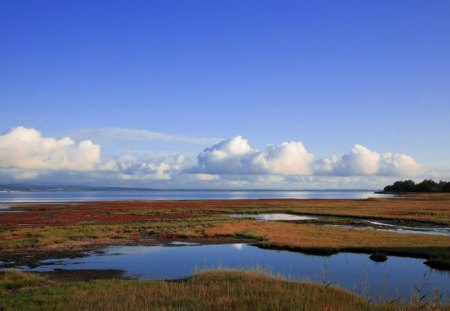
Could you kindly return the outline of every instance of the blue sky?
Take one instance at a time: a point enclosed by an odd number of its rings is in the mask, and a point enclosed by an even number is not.
[[[132,156],[137,163],[166,163],[171,167],[165,179],[112,179],[119,184],[202,187],[192,172],[214,176],[201,178],[217,181],[216,187],[246,187],[244,180],[259,178],[262,186],[294,184],[299,187],[307,187],[313,178],[322,180],[315,185],[326,187],[331,175],[336,181],[330,186],[377,186],[403,175],[406,170],[381,170],[369,174],[350,168],[341,158],[359,144],[383,157],[386,152],[411,156],[422,168],[421,173],[408,176],[447,178],[450,164],[450,1],[355,1],[65,1],[17,1],[1,0],[0,5],[0,132],[20,127],[38,130],[43,138],[59,139],[68,135],[76,144],[87,139],[100,147],[100,154],[91,170],[75,170],[73,165],[42,166],[30,167],[4,160],[0,152],[0,177],[6,183],[28,175],[28,182],[57,182],[67,175],[77,175],[77,180],[99,184],[103,182],[99,167],[109,160]],[[307,157],[292,165],[294,173],[273,166],[284,158],[278,155],[300,150],[284,146],[270,164],[244,165],[256,157],[236,159],[236,153],[229,156],[240,163],[240,170],[223,164],[200,163],[198,156],[204,150],[223,140],[233,141],[240,134],[253,150],[272,156],[265,146],[269,144],[281,146],[283,142],[300,142],[315,159],[308,162]],[[337,155],[336,165],[324,176],[316,161]],[[181,172],[173,173],[173,159],[182,154],[188,159]],[[156,132],[169,136],[145,135],[134,130]],[[307,161],[310,168],[304,172],[300,168]],[[301,180],[297,185],[290,178]]]

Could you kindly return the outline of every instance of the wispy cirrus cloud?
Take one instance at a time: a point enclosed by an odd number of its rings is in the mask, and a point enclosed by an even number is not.
[[[84,129],[69,130],[66,134],[78,140],[89,139],[96,141],[153,141],[177,143],[206,145],[218,143],[221,138],[187,136],[181,135],[176,135],[141,129],[123,128],[82,128]]]

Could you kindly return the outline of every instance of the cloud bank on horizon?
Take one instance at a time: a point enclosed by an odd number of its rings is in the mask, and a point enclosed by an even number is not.
[[[191,171],[215,174],[262,174],[285,175],[296,175],[300,176],[309,175],[354,176],[369,175],[398,176],[416,176],[422,171],[421,167],[410,155],[389,152],[380,154],[361,145],[356,144],[349,153],[339,157],[335,155],[325,158],[315,160],[314,155],[308,151],[301,142],[286,142],[276,145],[267,145],[263,151],[255,150],[249,145],[248,141],[240,136],[236,136],[205,149],[197,158],[197,166]]]
[[[181,154],[159,158],[144,159],[125,154],[115,158],[101,158],[101,146],[87,139],[77,143],[71,138],[67,137],[60,139],[45,137],[36,129],[21,127],[16,127],[0,136],[0,176],[4,181],[37,180],[58,182],[63,181],[93,183],[116,183],[120,185],[152,185],[156,182],[163,186],[190,187],[212,186],[221,187],[246,187],[250,185],[268,186],[273,185],[282,186],[286,183],[305,182],[316,180],[347,180],[358,186],[363,178],[412,177],[417,176],[424,171],[411,155],[390,152],[380,153],[372,150],[357,143],[348,153],[341,156],[334,155],[324,158],[316,158],[300,141],[290,141],[265,146],[262,150],[254,149],[247,140],[240,136],[223,140],[206,148],[195,157],[191,157]],[[147,133],[121,129],[120,133],[146,135],[153,132]]]

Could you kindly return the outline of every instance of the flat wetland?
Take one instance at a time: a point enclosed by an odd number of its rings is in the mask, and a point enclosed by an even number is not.
[[[0,310],[43,309],[74,310],[74,301],[82,301],[77,309],[99,309],[118,310],[129,309],[144,310],[193,309],[242,310],[330,309],[337,310],[359,309],[402,310],[425,308],[432,310],[448,309],[450,276],[450,196],[421,194],[390,198],[348,199],[270,199],[224,200],[58,202],[2,203],[0,214],[0,275]],[[191,260],[192,264],[179,274],[151,276],[149,269],[127,274],[127,267],[116,263],[106,266],[98,265],[88,266],[89,260],[99,258],[112,249],[118,250],[113,255],[117,262],[129,257],[120,257],[120,252],[167,252],[166,247],[178,248],[175,263],[167,255],[128,258],[133,266],[157,266],[157,262],[168,271],[172,270],[170,264],[180,266]],[[367,274],[389,270],[385,288],[369,291],[370,280],[359,282],[365,277],[364,272],[353,287],[326,276],[333,273],[338,258],[344,258],[356,267],[359,262],[368,269]],[[381,293],[396,284],[389,284],[389,279],[405,278],[400,271],[418,271],[427,270],[423,283],[435,282],[435,289],[412,284],[410,294]],[[256,253],[267,259],[252,265],[236,251],[244,247],[250,252],[247,258],[256,258]],[[306,271],[319,268],[318,259],[323,265],[323,277],[296,273],[304,266]],[[206,249],[210,252],[193,259],[188,254]],[[287,274],[282,268],[297,262],[298,266]],[[202,256],[213,262],[197,265]],[[225,253],[227,245],[234,248],[235,253]],[[227,258],[223,263],[212,258]],[[281,264],[281,255],[287,260],[285,264]],[[138,280],[129,278],[141,278],[153,280]],[[265,270],[267,261],[271,269]]]

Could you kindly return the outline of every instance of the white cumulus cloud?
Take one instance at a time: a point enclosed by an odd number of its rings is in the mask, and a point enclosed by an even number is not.
[[[417,176],[421,171],[421,167],[412,157],[408,155],[388,152],[388,153],[381,154],[357,143],[349,153],[340,157],[334,156],[317,160],[314,164],[314,170],[315,174],[320,175],[349,176],[377,175],[388,176]]]
[[[384,153],[382,156],[382,162],[380,170],[382,175],[403,176],[415,176],[421,173],[422,169],[420,165],[410,156],[405,154],[391,153]]]
[[[422,168],[410,155],[390,152],[380,153],[359,144],[355,145],[347,154],[317,159],[298,141],[289,141],[266,146],[260,150],[254,149],[246,139],[240,136],[233,137],[212,145],[196,155],[183,154],[138,156],[134,155],[125,155],[100,158],[100,146],[86,140],[77,143],[71,138],[67,137],[60,139],[45,137],[38,131],[31,128],[17,127],[0,136],[0,178],[2,182],[33,181],[43,181],[49,183],[79,183],[113,185],[137,185],[149,187],[180,188],[304,188],[325,187],[338,188],[371,186],[391,182],[391,178],[405,176],[415,177],[422,176]],[[142,135],[147,139],[151,139],[150,133],[119,131],[114,134],[129,135]]]
[[[43,137],[39,131],[31,128],[17,127],[0,136],[0,168],[7,168],[43,170],[62,170],[85,171],[92,169],[100,160],[100,146],[92,143],[90,140],[84,140],[77,144],[70,138],[66,137],[58,140],[53,138]]]
[[[292,175],[306,175],[311,174],[311,166],[314,156],[308,152],[301,142],[286,142],[276,145],[268,145],[261,151],[253,149],[249,144],[248,141],[240,136],[225,140],[211,147],[206,149],[197,156],[197,164],[193,171],[211,174],[269,174]]]
[[[375,174],[378,170],[379,166],[380,154],[365,147],[361,145],[356,144],[348,154],[346,154],[338,161],[334,171],[338,175],[370,175]]]
[[[258,153],[253,161],[254,164],[273,174],[290,175],[308,175],[312,173],[310,166],[314,158],[312,154],[308,152],[301,142],[284,142],[278,145],[268,145],[263,151]]]
[[[222,141],[205,150],[198,155],[198,166],[200,171],[205,173],[220,174],[230,174],[243,172],[249,169],[248,165],[245,161],[253,152],[247,140],[242,138],[241,136],[235,136],[237,137]]]
[[[136,157],[127,155],[114,159],[109,159],[103,162],[97,169],[123,180],[171,180],[171,172],[174,166],[164,161],[152,159],[146,160],[140,159]]]

